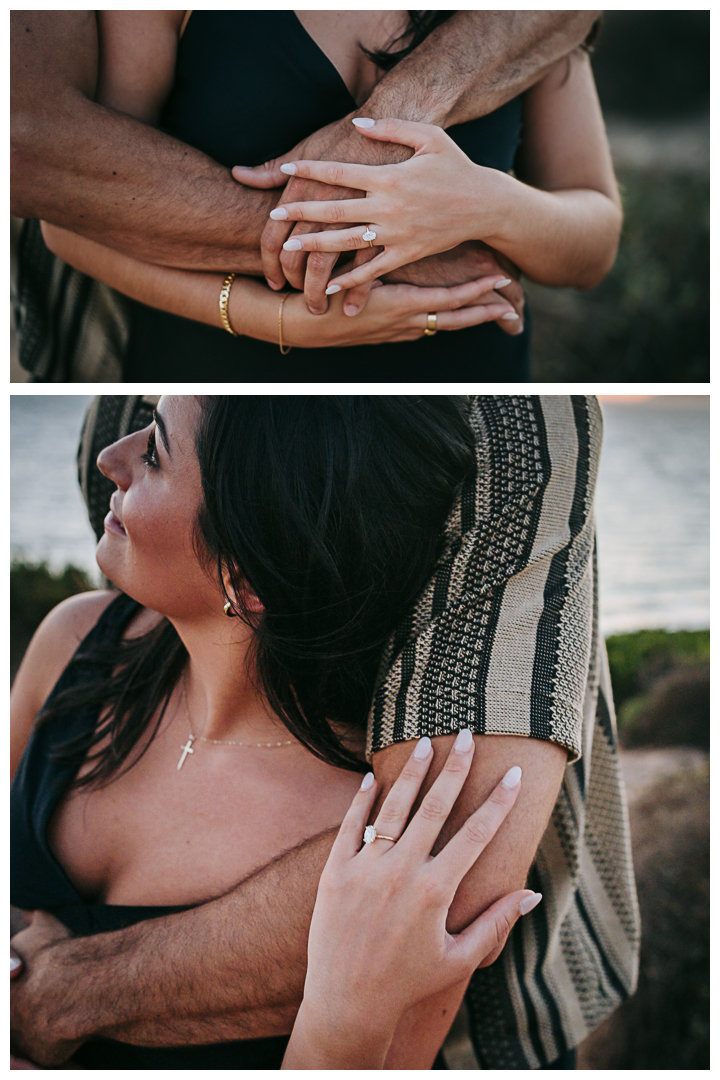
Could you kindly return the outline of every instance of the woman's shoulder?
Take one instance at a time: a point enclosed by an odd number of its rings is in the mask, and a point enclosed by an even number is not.
[[[11,738],[13,759],[18,762],[37,714],[81,642],[92,629],[119,593],[109,590],[97,590],[76,595],[63,601],[50,611],[35,632],[18,671],[11,694]]]
[[[119,595],[115,590],[104,589],[80,593],[64,600],[51,610],[39,626],[28,649],[26,659],[35,659],[34,653],[45,667],[60,668],[55,671],[50,689],[72,657],[79,644],[95,626],[105,611]]]

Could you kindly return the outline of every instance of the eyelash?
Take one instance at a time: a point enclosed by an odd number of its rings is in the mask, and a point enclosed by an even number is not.
[[[149,468],[159,468],[159,463],[157,455],[155,429],[150,432],[148,439],[146,452],[141,455],[141,459]]]

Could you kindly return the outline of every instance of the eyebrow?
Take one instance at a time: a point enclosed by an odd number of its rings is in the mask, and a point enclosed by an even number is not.
[[[171,456],[171,451],[169,443],[166,425],[161,415],[157,410],[153,410],[153,418],[160,433],[165,449],[169,456]]]

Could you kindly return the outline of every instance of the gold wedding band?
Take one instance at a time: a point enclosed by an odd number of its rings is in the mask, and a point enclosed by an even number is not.
[[[437,313],[429,313],[427,317],[427,325],[423,333],[428,336],[434,335],[437,331]]]

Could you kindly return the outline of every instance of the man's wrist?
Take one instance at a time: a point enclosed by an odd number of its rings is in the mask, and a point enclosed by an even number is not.
[[[78,1044],[97,1034],[102,1034],[112,1026],[127,1023],[134,1019],[136,1011],[132,994],[116,995],[108,994],[107,989],[114,984],[113,966],[117,961],[123,970],[123,981],[128,982],[128,960],[123,959],[123,937],[128,931],[114,931],[115,940],[112,955],[106,955],[93,938],[67,939],[45,947],[33,957],[23,978],[27,978],[33,1012],[40,1012],[48,1036],[58,1043]]]

